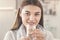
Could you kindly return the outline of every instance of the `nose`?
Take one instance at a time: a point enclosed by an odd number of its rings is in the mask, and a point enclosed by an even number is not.
[[[34,21],[35,20],[35,16],[33,15],[32,14],[29,18],[30,21]]]

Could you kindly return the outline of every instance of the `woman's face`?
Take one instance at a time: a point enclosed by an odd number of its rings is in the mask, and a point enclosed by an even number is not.
[[[40,7],[32,5],[26,5],[28,6],[24,6],[22,10],[20,15],[22,19],[22,23],[23,23],[25,27],[29,27],[27,26],[32,27],[36,27],[39,22],[41,18],[41,11]]]

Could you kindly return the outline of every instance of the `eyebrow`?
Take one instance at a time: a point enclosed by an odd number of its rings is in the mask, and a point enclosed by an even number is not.
[[[35,12],[36,14],[38,14],[36,13],[41,14],[41,12]]]
[[[35,12],[38,13],[42,13],[40,12]]]
[[[29,13],[31,12],[28,11],[24,11]]]
[[[24,11],[29,13],[31,12],[28,11]],[[40,12],[34,12],[37,13],[42,13]]]

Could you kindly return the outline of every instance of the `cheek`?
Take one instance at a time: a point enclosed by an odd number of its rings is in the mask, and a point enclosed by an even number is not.
[[[22,18],[22,22],[25,23],[27,22],[28,19],[29,18],[23,15]]]
[[[27,17],[26,15],[22,13],[21,16],[23,24],[24,23],[26,23],[28,19],[28,15]]]
[[[41,16],[37,16],[39,17],[36,17],[37,22],[39,23],[39,22],[41,18]]]

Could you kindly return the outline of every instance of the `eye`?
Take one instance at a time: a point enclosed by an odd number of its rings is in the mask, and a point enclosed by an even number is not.
[[[24,14],[28,16],[31,14],[27,12]]]
[[[39,16],[40,14],[41,13],[36,13],[35,16]]]
[[[41,14],[41,12],[35,12],[35,16],[40,16]]]
[[[27,16],[31,15],[30,14],[30,12],[29,11],[25,11],[24,15],[25,14]]]

